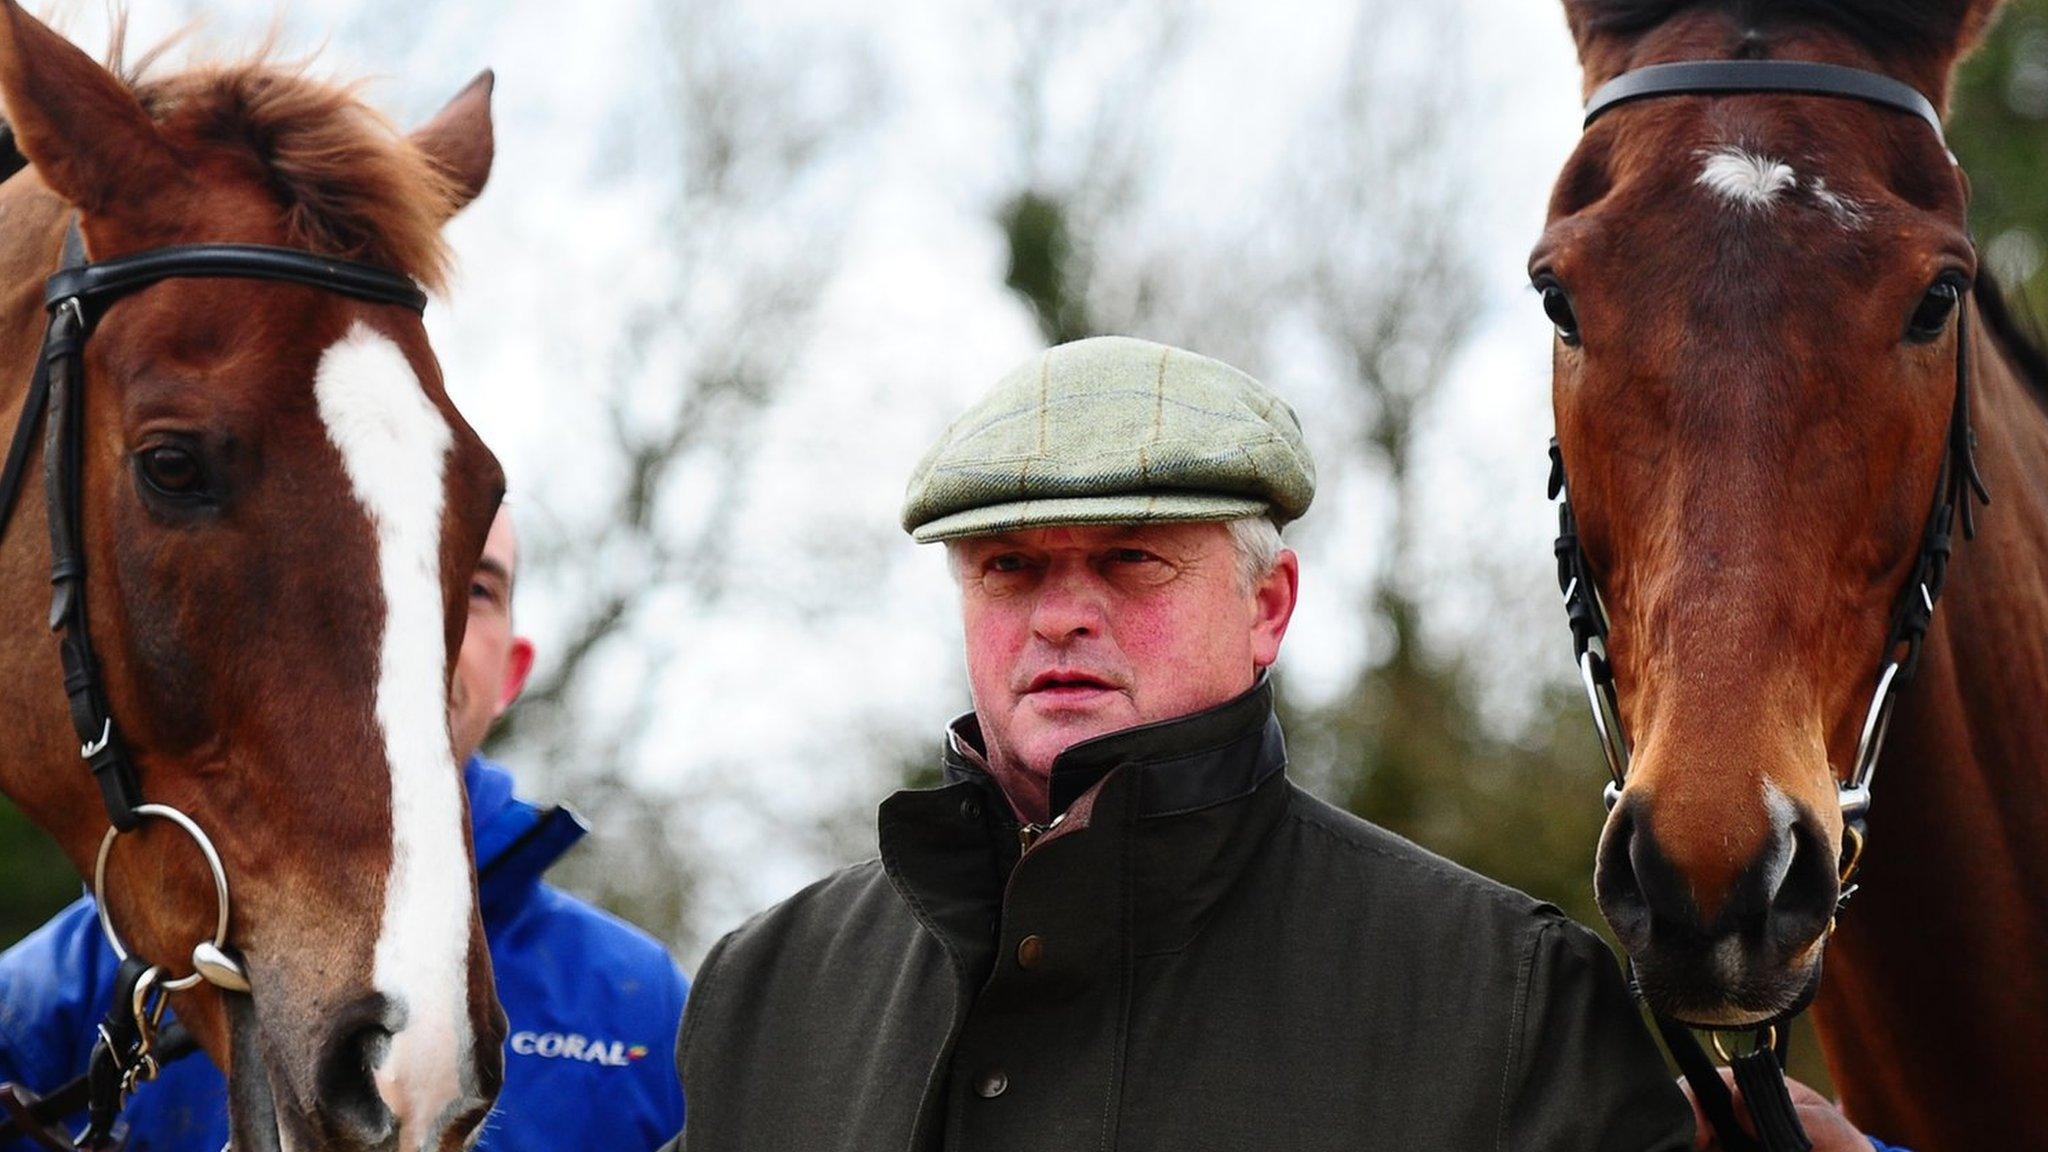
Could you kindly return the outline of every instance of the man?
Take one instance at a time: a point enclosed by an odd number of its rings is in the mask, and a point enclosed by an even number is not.
[[[880,857],[825,878],[722,940],[705,962],[685,1019],[677,1057],[691,1102],[690,1152],[977,1149],[1570,1149],[1691,1149],[1694,1125],[1602,944],[1557,912],[1308,797],[1289,783],[1269,679],[1296,601],[1299,566],[1277,531],[1309,506],[1314,472],[1292,410],[1251,378],[1211,359],[1137,340],[1105,337],[1056,347],[1020,367],[950,429],[912,477],[902,521],[919,542],[944,541],[959,585],[973,710],[948,730],[942,788],[897,793],[879,811]]]
[[[482,915],[499,995],[509,1019],[505,1085],[476,1148],[493,1152],[558,1152],[565,1149],[650,1149],[682,1126],[683,1102],[669,1053],[688,984],[663,947],[643,932],[539,881],[542,873],[587,831],[567,808],[538,809],[514,797],[510,776],[475,752],[489,728],[519,695],[533,662],[533,645],[514,631],[511,610],[518,550],[509,514],[501,510],[490,533],[470,589],[468,621],[451,689],[449,727],[468,791]],[[0,958],[0,1078],[46,1093],[86,1071],[96,1025],[107,1012],[116,966],[88,897],[74,904]],[[142,1086],[124,1111],[129,1152],[219,1152],[227,1143],[226,1083],[208,1060],[196,1055],[167,1066],[158,1080]],[[38,1146],[25,1140],[0,1146],[0,1152],[28,1152]]]

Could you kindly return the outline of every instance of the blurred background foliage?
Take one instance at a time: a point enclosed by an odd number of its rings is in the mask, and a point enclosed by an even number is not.
[[[31,931],[82,891],[80,880],[57,846],[4,797],[0,797],[0,942],[12,942]]]
[[[1962,69],[1956,82],[1948,140],[1972,183],[1972,222],[1983,260],[2017,304],[2032,316],[2037,329],[2048,319],[2048,0],[2012,0],[1984,46]]]
[[[987,143],[1002,170],[986,218],[1001,237],[999,274],[1050,343],[1115,331],[1186,343],[1259,372],[1277,344],[1307,344],[1339,391],[1316,402],[1343,454],[1325,461],[1330,519],[1359,499],[1379,511],[1353,609],[1368,642],[1348,682],[1312,695],[1281,688],[1296,773],[1310,789],[1466,865],[1557,903],[1582,923],[1601,925],[1589,886],[1604,772],[1570,671],[1562,616],[1525,618],[1507,610],[1459,638],[1429,620],[1432,493],[1414,466],[1418,442],[1448,364],[1465,349],[1481,299],[1469,226],[1478,214],[1456,140],[1458,125],[1491,114],[1500,93],[1452,68],[1413,84],[1414,45],[1459,37],[1455,19],[1378,5],[1359,23],[1342,90],[1304,115],[1304,144],[1283,167],[1291,176],[1251,213],[1161,235],[1159,221],[1184,207],[1162,189],[1149,136],[1151,79],[1171,69],[1184,37],[1175,7],[1131,0],[1042,0],[1005,6],[1005,34],[1018,46],[1005,79],[1005,135]],[[592,846],[565,862],[556,877],[669,938],[688,959],[724,926],[705,914],[702,893],[719,881],[696,840],[671,834],[684,812],[757,805],[698,789],[656,795],[635,784],[629,740],[665,703],[650,693],[592,724],[589,701],[620,682],[603,664],[644,621],[720,603],[730,575],[722,548],[739,494],[704,484],[737,484],[752,430],[788,387],[840,237],[813,233],[796,245],[763,244],[763,228],[806,193],[806,175],[870,129],[876,69],[857,52],[819,60],[828,98],[807,97],[784,73],[787,55],[734,32],[729,5],[705,3],[665,25],[675,64],[663,106],[680,176],[665,226],[680,289],[628,307],[604,373],[627,380],[656,364],[677,383],[652,406],[644,390],[597,394],[610,431],[608,487],[575,518],[542,508],[528,520],[530,567],[578,583],[576,605],[524,707],[493,742],[541,791],[573,797],[601,829]],[[1989,266],[2042,318],[2048,297],[2048,0],[2016,0],[1959,79],[1949,138],[1973,180],[1975,226]],[[79,892],[76,877],[50,843],[0,800],[0,945],[18,938]],[[860,801],[793,811],[780,833],[826,863],[870,852],[873,792]],[[885,765],[876,784],[930,779],[936,717],[848,734],[849,757]],[[1094,69],[1082,87],[1101,112],[1076,126],[1055,116],[1061,67]],[[1544,552],[1501,559],[1503,580],[1548,582],[1550,557]],[[1110,27],[1132,49],[1106,68],[1080,50]],[[1510,482],[1542,484],[1542,433],[1528,433],[1529,467]],[[640,653],[627,674],[652,684],[669,652]],[[1522,705],[1504,709],[1491,703],[1502,680],[1521,682]],[[1810,1039],[1799,1046],[1801,1076],[1824,1082]],[[678,530],[677,502],[710,509]],[[690,333],[682,353],[660,344],[674,330]]]

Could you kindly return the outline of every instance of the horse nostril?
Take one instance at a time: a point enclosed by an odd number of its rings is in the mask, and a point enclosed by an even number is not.
[[[1777,890],[1770,897],[1769,923],[1771,940],[1784,948],[1802,948],[1821,935],[1832,917],[1840,891],[1834,856],[1819,822],[1802,813],[1789,829],[1792,859]]]
[[[343,1024],[322,1052],[317,1079],[323,1114],[338,1133],[357,1143],[372,1147],[390,1138],[396,1131],[396,1120],[377,1089],[373,1074],[388,1052],[392,1034],[381,1020],[356,1020]]]
[[[1649,946],[1652,935],[1698,935],[1704,930],[1687,881],[1659,845],[1647,814],[1626,798],[1617,808],[1601,845],[1596,871],[1596,895],[1601,908],[1623,946],[1633,952]]]
[[[1625,801],[1615,811],[1600,844],[1596,858],[1595,881],[1596,897],[1601,910],[1624,947],[1634,951],[1647,944],[1650,930],[1650,907],[1637,875],[1632,856],[1637,827],[1634,807]]]

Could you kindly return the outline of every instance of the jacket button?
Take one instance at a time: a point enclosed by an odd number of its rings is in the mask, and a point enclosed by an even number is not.
[[[1016,954],[1018,964],[1022,969],[1030,970],[1039,967],[1044,957],[1044,941],[1039,935],[1026,935],[1019,943]]]
[[[976,1094],[985,1099],[993,1099],[1003,1094],[1009,1085],[1008,1076],[1000,1070],[990,1070],[980,1076],[975,1085]]]
[[[962,802],[960,809],[962,817],[970,823],[977,823],[981,821],[983,809],[980,800],[973,798],[968,798]]]

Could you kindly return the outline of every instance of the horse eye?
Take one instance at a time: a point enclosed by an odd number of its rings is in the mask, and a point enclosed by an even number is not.
[[[1930,288],[1910,319],[1907,334],[1908,339],[1917,343],[1927,343],[1939,337],[1960,301],[1959,287],[1952,280],[1944,279]]]
[[[171,446],[159,446],[146,449],[139,453],[137,459],[140,474],[147,483],[161,493],[174,496],[192,495],[201,488],[204,474],[197,457],[185,449]]]
[[[1560,338],[1567,346],[1579,346],[1580,334],[1577,321],[1568,297],[1563,288],[1554,282],[1539,284],[1544,311],[1555,327]]]

